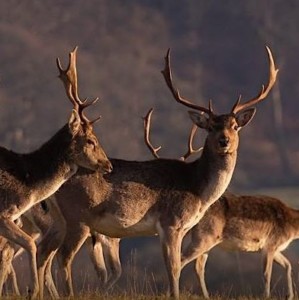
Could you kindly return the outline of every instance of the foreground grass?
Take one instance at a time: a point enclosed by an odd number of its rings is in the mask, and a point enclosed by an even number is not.
[[[138,300],[166,300],[173,299],[165,295],[158,295],[154,296],[138,294],[125,294],[125,293],[117,295],[112,295],[100,293],[88,293],[80,295],[74,297],[61,297],[60,300],[95,300],[93,299],[102,300],[133,300],[131,299]],[[265,299],[267,298],[260,297],[248,296],[244,296],[232,297],[228,295],[219,295],[217,296],[213,296],[209,299],[214,300],[229,300],[227,299],[236,300],[256,300]],[[185,300],[189,299],[193,300],[205,300],[205,298],[201,296],[196,295],[187,293],[181,293],[180,300]],[[5,297],[1,297],[1,299],[6,300],[20,300],[29,299],[28,297],[6,296]],[[270,298],[273,299],[286,299],[286,297],[276,297]],[[43,299],[52,299],[47,297],[46,297]],[[295,299],[299,299],[296,296]],[[270,300],[268,297],[267,300]]]

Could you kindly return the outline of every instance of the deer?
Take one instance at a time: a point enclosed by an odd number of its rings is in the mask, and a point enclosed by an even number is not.
[[[264,289],[264,296],[270,298],[271,279],[273,262],[275,262],[286,270],[288,293],[287,299],[294,299],[294,294],[292,280],[292,267],[290,262],[281,252],[285,250],[292,241],[299,238],[299,210],[291,208],[280,200],[276,198],[264,195],[237,195],[226,192],[214,205],[210,207],[206,214],[190,232],[191,241],[182,254],[182,268],[195,259],[195,269],[204,297],[209,299],[209,295],[205,281],[205,265],[208,258],[208,254],[211,249],[218,245],[224,250],[248,252],[261,252],[263,259]]]
[[[225,191],[231,179],[236,164],[240,130],[251,121],[256,111],[255,105],[266,98],[275,83],[278,71],[275,66],[273,57],[270,49],[266,47],[270,66],[269,79],[267,86],[262,88],[257,96],[242,103],[240,97],[235,103],[229,113],[219,115],[213,112],[211,100],[208,107],[197,105],[187,99],[182,97],[173,84],[170,63],[170,50],[165,57],[165,65],[162,73],[166,83],[176,101],[192,109],[189,113],[191,120],[199,127],[207,131],[207,135],[201,156],[196,160],[190,163],[174,159],[164,159],[144,161],[128,161],[119,159],[109,158],[113,166],[113,173],[103,175],[97,171],[91,174],[81,168],[54,196],[66,223],[66,234],[59,247],[53,247],[50,234],[41,241],[40,269],[45,270],[46,265],[51,261],[50,257],[56,252],[59,260],[63,278],[65,295],[74,295],[71,267],[74,257],[87,238],[94,232],[100,233],[115,238],[159,235],[162,251],[168,275],[170,294],[173,298],[179,299],[179,280],[181,268],[181,246],[183,237],[203,216],[207,210]]]
[[[292,280],[292,267],[290,262],[281,252],[285,250],[292,241],[299,238],[299,210],[289,207],[279,199],[265,195],[237,195],[229,191],[225,191],[223,195],[209,208],[203,217],[187,234],[185,238],[188,242],[182,253],[181,266],[182,270],[186,265],[195,260],[195,270],[204,296],[207,300],[209,296],[205,281],[205,266],[208,258],[208,254],[210,250],[219,245],[224,250],[250,252],[262,252],[264,263],[264,297],[270,298],[272,267],[274,262],[283,267],[286,271],[288,291],[288,300],[294,299],[294,294]],[[113,270],[119,270],[116,274],[110,273],[114,278],[113,284],[117,281],[121,274],[121,266],[119,257],[116,257],[112,260],[92,260],[96,269],[104,269],[104,267]],[[144,119],[145,143],[154,157],[160,159],[157,153],[161,148],[161,146],[155,148],[149,140],[150,132],[151,117],[153,110],[150,110]],[[185,160],[191,155],[197,153],[203,149],[193,149],[193,139],[197,129],[198,128],[193,126],[190,133],[188,143],[188,150],[181,159]],[[119,238],[114,241],[108,240],[110,247],[105,246],[106,252],[110,250],[111,254],[119,253]],[[103,243],[101,235],[95,240],[98,243]],[[94,249],[101,248],[96,243]],[[98,255],[102,255],[99,251]]]
[[[37,267],[37,257],[36,259],[37,247],[33,238],[25,232],[14,222],[21,216],[32,207],[52,195],[77,172],[79,166],[88,169],[90,173],[97,171],[103,173],[108,173],[112,171],[112,165],[99,142],[93,131],[93,125],[98,119],[91,121],[84,115],[84,109],[97,101],[97,98],[92,101],[80,100],[78,95],[77,84],[76,55],[77,47],[69,55],[69,65],[67,69],[63,70],[58,58],[57,63],[60,73],[59,77],[63,82],[67,95],[73,106],[72,112],[67,124],[62,127],[56,134],[35,151],[23,154],[9,150],[4,147],[0,147],[0,195],[2,199],[0,206],[0,236],[12,243],[19,245],[27,251],[29,255],[29,264],[33,283],[31,291],[31,297],[36,298],[39,294],[39,285]]]
[[[205,268],[209,251],[219,245],[223,250],[250,252],[261,252],[264,260],[264,279],[265,285],[264,294],[268,299],[271,295],[271,278],[273,261],[283,267],[286,271],[289,300],[294,298],[292,274],[292,267],[290,262],[281,252],[287,248],[292,241],[299,238],[299,210],[289,207],[279,199],[265,195],[238,195],[226,190],[223,195],[209,208],[201,220],[189,231],[184,239],[187,244],[182,253],[181,265],[182,269],[191,262],[195,260],[195,270],[204,296],[207,300],[209,296],[205,281]],[[93,264],[102,283],[106,285],[109,289],[121,276],[122,270],[119,256],[120,238],[110,238],[100,234],[92,234],[91,257]],[[145,143],[154,157],[160,159],[158,152],[161,146],[155,148],[150,141],[150,131],[151,117],[153,110],[151,109],[144,119],[144,137]],[[197,127],[193,126],[190,133],[188,143],[188,151],[180,159],[186,160],[190,155],[200,152],[202,148],[194,149],[192,144]]]

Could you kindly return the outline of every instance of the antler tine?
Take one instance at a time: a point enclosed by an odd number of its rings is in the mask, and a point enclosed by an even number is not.
[[[101,116],[100,116],[95,119],[91,121],[88,122],[91,124],[91,125],[98,122],[101,118]]]
[[[154,148],[150,141],[150,137],[149,139],[150,133],[151,117],[153,112],[153,108],[151,108],[148,112],[144,118],[143,116],[144,124],[144,137],[145,143],[155,158],[159,158],[158,154],[157,153],[161,148],[161,146]]]
[[[97,101],[98,103],[99,97],[97,97],[92,100],[88,101],[88,100],[86,97],[82,102],[79,98],[80,103],[81,101],[80,107],[81,105],[82,109],[84,109],[96,103]]]
[[[198,127],[197,127],[194,123],[191,129],[188,141],[188,150],[185,155],[181,157],[181,160],[185,161],[188,157],[195,153],[202,151],[203,147],[197,148],[199,149],[194,149],[193,146],[193,140]]]
[[[238,112],[246,108],[254,105],[266,98],[268,94],[272,88],[276,80],[279,69],[276,69],[274,61],[273,56],[269,47],[267,46],[266,45],[267,54],[268,52],[269,64],[269,71],[270,69],[269,76],[269,81],[267,86],[266,89],[264,85],[263,84],[261,90],[257,97],[254,98],[249,100],[242,104],[240,104],[240,97],[234,105],[232,109],[232,113],[236,114]]]
[[[241,94],[240,94],[237,100],[233,106],[232,111],[232,113],[237,113],[235,111],[238,106],[239,106],[241,101],[241,96],[242,98]]]
[[[164,70],[161,71],[166,82],[166,83],[170,90],[176,101],[184,105],[193,109],[202,111],[210,115],[212,113],[209,109],[192,103],[188,100],[180,96],[179,90],[174,87],[173,85],[172,78],[172,74],[170,64],[170,50],[169,48],[165,57],[165,65]]]
[[[209,110],[212,114],[213,113],[212,102],[211,98],[209,101]]]

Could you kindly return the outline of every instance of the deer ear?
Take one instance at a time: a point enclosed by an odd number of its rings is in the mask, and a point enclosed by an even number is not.
[[[72,112],[71,116],[68,123],[70,131],[73,136],[77,134],[80,128],[81,124],[81,120],[79,115],[77,111],[73,109]]]
[[[192,111],[188,111],[190,117],[193,122],[194,123],[199,127],[203,129],[208,129],[208,120],[205,115],[204,113],[199,113]]]
[[[245,126],[246,125],[251,121],[255,114],[256,110],[256,108],[250,108],[241,112],[236,116],[236,120],[240,128]]]

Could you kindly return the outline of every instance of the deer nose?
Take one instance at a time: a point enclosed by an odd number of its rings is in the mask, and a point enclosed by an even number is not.
[[[113,171],[113,167],[110,161],[107,161],[107,163],[106,168],[105,168],[107,173],[111,173]]]
[[[100,171],[101,169],[101,172],[105,174],[110,173],[112,172],[113,168],[113,167],[110,161],[108,159],[104,161],[102,160],[98,160],[98,167]]]
[[[229,138],[227,137],[222,137],[219,139],[219,143],[220,147],[223,147],[224,148],[228,146],[229,142]]]

